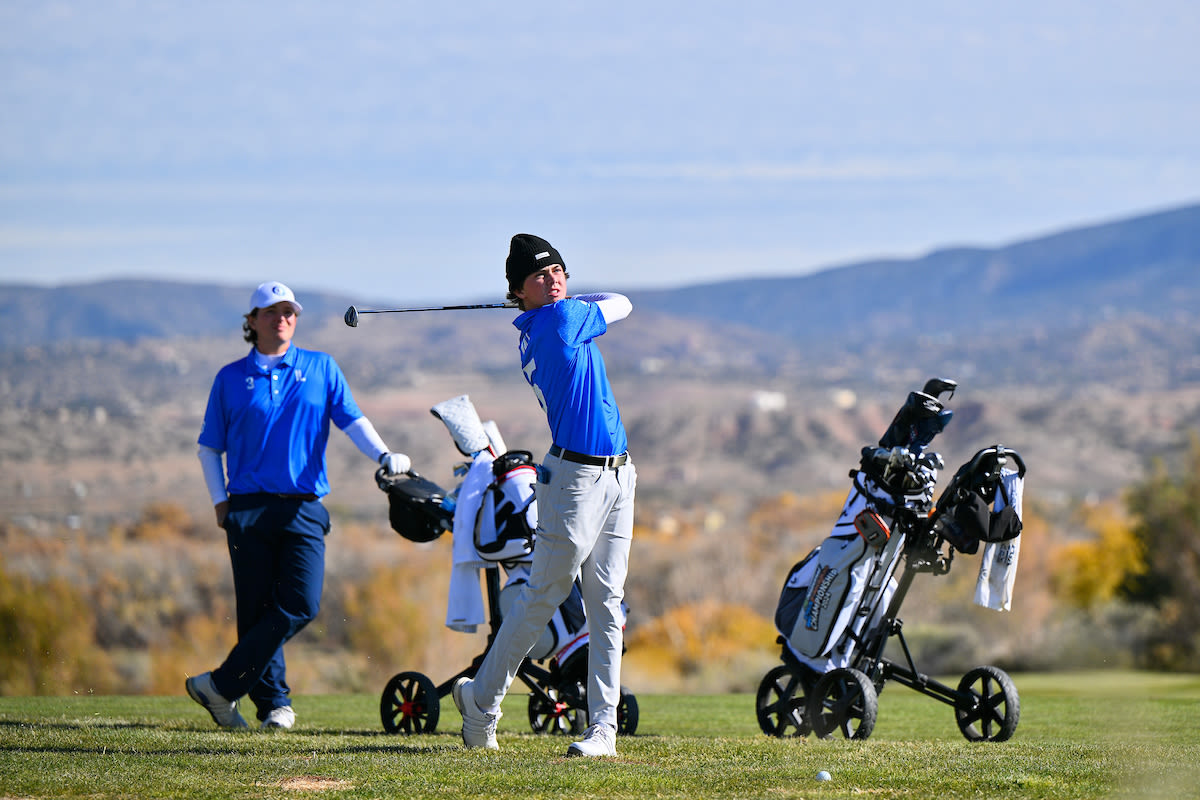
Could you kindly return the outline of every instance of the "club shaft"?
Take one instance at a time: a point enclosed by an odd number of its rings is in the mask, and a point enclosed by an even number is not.
[[[499,308],[515,308],[516,304],[506,303],[456,305],[436,307],[404,308],[376,309],[358,309],[353,305],[348,308],[344,317],[345,323],[350,327],[358,327],[359,315],[364,314],[393,313],[400,313],[430,311],[459,310]]]
[[[375,309],[356,309],[358,314],[384,313],[400,313],[430,311],[487,309],[512,307],[502,303],[494,303],[492,304],[454,305],[435,307],[403,308]]]

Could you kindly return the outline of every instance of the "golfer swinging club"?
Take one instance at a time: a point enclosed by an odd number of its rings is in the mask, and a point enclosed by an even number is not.
[[[523,371],[548,419],[553,441],[537,478],[538,528],[530,577],[501,626],[474,677],[459,679],[453,686],[453,698],[463,717],[462,736],[466,747],[498,749],[496,731],[502,701],[521,664],[579,577],[588,625],[589,647],[587,696],[590,723],[582,740],[569,745],[567,756],[616,756],[617,709],[620,698],[624,585],[632,536],[636,471],[628,455],[626,432],[606,374],[605,364],[594,339],[605,333],[609,324],[625,318],[633,308],[625,296],[607,293],[567,297],[565,263],[556,249],[538,236],[519,234],[512,238],[506,265],[509,295],[523,312],[515,321]]]

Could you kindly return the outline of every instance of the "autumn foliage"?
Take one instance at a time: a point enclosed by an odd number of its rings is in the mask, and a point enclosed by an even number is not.
[[[949,575],[918,580],[905,602],[906,636],[926,668],[953,672],[983,662],[1015,669],[1114,665],[1200,670],[1200,445],[1194,445],[1186,467],[1173,474],[1161,465],[1121,501],[1081,504],[1054,523],[1028,490],[1014,615],[979,609],[970,602],[977,563],[959,554]],[[136,693],[180,694],[184,677],[215,667],[234,643],[234,600],[224,536],[209,519],[197,520],[171,503],[153,503],[133,522],[98,535],[70,529],[29,531],[10,525],[0,529],[0,694]],[[703,505],[656,514],[647,507],[636,528],[627,598],[630,604],[625,677],[635,691],[750,691],[779,656],[772,619],[779,588],[790,567],[826,536],[845,496],[837,492],[802,497],[792,493],[752,500],[734,514]],[[423,546],[398,538],[385,523],[334,519],[321,614],[289,644],[289,681],[302,692],[377,691],[397,671],[422,670],[438,684],[467,665],[486,646],[486,624],[474,635],[451,632],[443,626],[450,571],[450,536]]]

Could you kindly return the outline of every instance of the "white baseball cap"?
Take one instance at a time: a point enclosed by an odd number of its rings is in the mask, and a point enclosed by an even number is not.
[[[250,301],[250,312],[258,308],[265,308],[280,302],[289,302],[294,308],[297,314],[302,313],[302,305],[295,299],[295,295],[289,287],[277,281],[269,281],[259,285],[254,292]]]

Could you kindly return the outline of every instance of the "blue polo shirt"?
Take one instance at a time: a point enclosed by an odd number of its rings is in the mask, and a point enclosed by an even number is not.
[[[326,353],[301,349],[293,344],[274,368],[266,371],[256,364],[253,348],[247,356],[220,369],[212,386],[198,443],[226,453],[229,494],[261,493],[326,495],[329,491],[325,454],[331,420],[340,430],[362,416],[344,376],[334,359]]]
[[[519,347],[523,372],[547,415],[553,442],[562,448],[589,455],[605,456],[623,454],[627,448],[626,432],[606,372],[604,360],[594,339],[607,331],[607,324],[597,304],[569,298],[521,314],[513,322],[520,331]]]

